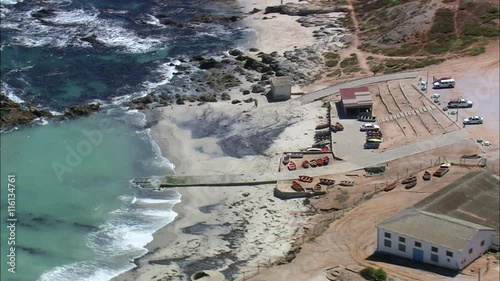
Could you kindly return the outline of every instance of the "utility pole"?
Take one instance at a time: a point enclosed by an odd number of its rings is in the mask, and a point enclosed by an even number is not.
[[[426,85],[426,96],[428,94],[429,82],[428,84],[429,76],[429,71],[427,68],[427,72]]]

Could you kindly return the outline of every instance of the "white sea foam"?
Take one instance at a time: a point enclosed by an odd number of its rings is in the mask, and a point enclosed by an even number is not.
[[[81,9],[69,11],[56,11],[54,17],[49,17],[51,18],[43,19],[47,22],[50,22],[54,24],[67,25],[72,25],[83,24],[95,21],[97,19],[99,12],[95,9],[88,11]]]
[[[94,250],[97,256],[96,260],[79,262],[57,267],[45,273],[40,277],[39,281],[67,280],[86,281],[100,281],[109,280],[113,277],[134,267],[134,265],[129,261],[133,258],[141,256],[148,251],[143,247],[152,240],[152,234],[165,225],[173,221],[177,214],[169,209],[161,209],[147,208],[154,206],[157,202],[164,201],[174,204],[181,201],[178,199],[158,199],[138,198],[134,196],[121,196],[120,199],[125,203],[120,209],[116,210],[111,213],[111,218],[96,231],[88,235],[87,246]],[[135,201],[144,203],[142,208],[132,207],[131,203]]]
[[[121,273],[131,269],[135,266],[129,263],[125,264],[118,268],[110,268],[110,267],[97,262],[80,262],[71,264],[57,267],[48,272],[44,273],[37,281],[65,281],[69,280],[76,281],[106,281]]]
[[[120,20],[104,19],[99,17],[101,13],[96,9],[76,9],[65,11],[55,11],[53,16],[43,18],[43,22],[31,16],[37,9],[26,12],[22,12],[10,13],[9,17],[2,20],[1,27],[7,29],[12,29],[20,31],[12,39],[12,43],[28,47],[41,47],[48,46],[61,48],[67,46],[92,47],[91,43],[78,39],[90,35],[95,35],[98,42],[106,46],[116,48],[120,51],[128,53],[142,53],[156,50],[164,47],[169,40],[165,35],[160,35],[156,38],[144,37],[125,27],[125,23]],[[2,15],[8,12],[2,11]]]
[[[49,123],[48,119],[43,117],[39,117],[39,118],[34,119],[34,122],[36,122],[36,124],[41,125],[41,126],[49,124]]]
[[[143,86],[147,88],[150,92],[160,86],[167,84],[173,76],[177,71],[175,67],[176,65],[180,65],[180,61],[176,60],[175,59],[172,63],[174,65],[170,65],[171,63],[165,63],[160,65],[159,68],[154,71],[154,76],[158,78],[159,77],[159,81],[155,82],[148,81],[148,82],[143,83]]]
[[[147,18],[143,19],[144,22],[150,25],[156,26],[164,28],[166,28],[166,26],[160,23],[159,19],[149,14],[148,13]]]
[[[23,2],[23,0],[0,0],[0,4],[7,5],[15,5],[15,4]]]
[[[15,91],[11,86],[4,82],[2,82],[0,87],[2,92],[6,94],[9,99],[16,103],[23,103],[26,102],[15,94]]]

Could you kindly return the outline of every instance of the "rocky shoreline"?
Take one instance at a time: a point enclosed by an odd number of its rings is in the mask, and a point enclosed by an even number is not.
[[[316,79],[325,67],[321,53],[326,52],[335,52],[351,40],[350,36],[342,26],[342,17],[339,9],[328,7],[290,4],[266,7],[264,14],[280,13],[290,15],[299,15],[297,22],[306,27],[319,27],[313,31],[317,42],[305,48],[297,48],[280,54],[276,52],[264,53],[255,48],[245,50],[233,49],[227,52],[215,54],[211,56],[196,55],[191,57],[178,57],[179,64],[170,63],[170,66],[175,67],[174,75],[166,86],[160,90],[149,93],[145,96],[127,101],[122,104],[130,109],[149,110],[158,107],[174,105],[195,104],[199,105],[209,102],[216,102],[220,100],[232,100],[232,104],[237,104],[243,102],[249,103],[255,101],[250,94],[265,95],[270,89],[270,79],[274,77],[288,76],[294,85],[299,86],[307,85]],[[33,104],[27,105],[14,103],[2,92],[1,99],[1,129],[5,130],[20,125],[27,125],[34,122],[38,118],[56,118],[70,119],[86,116],[102,108],[101,104],[90,104],[67,107],[63,115],[54,115],[49,111]],[[217,21],[232,22],[240,21],[244,17],[259,13],[260,9],[255,9],[247,13],[237,16],[217,16],[201,15],[194,17],[191,21],[202,23]],[[240,92],[244,95],[250,95],[246,100],[233,99],[229,92],[240,86]],[[51,11],[40,10],[35,16],[40,20],[51,17]],[[163,24],[171,24],[178,25],[183,23],[171,22],[165,15],[157,15]],[[93,38],[90,34],[87,39],[97,42],[99,38]]]
[[[97,103],[75,106],[71,106],[67,107],[62,115],[54,115],[49,110],[41,108],[35,104],[30,104],[26,106],[16,103],[10,99],[3,92],[0,96],[0,109],[1,117],[0,128],[2,131],[11,129],[20,125],[28,125],[41,118],[47,118],[63,120],[74,119],[88,115],[101,109],[101,104]]]

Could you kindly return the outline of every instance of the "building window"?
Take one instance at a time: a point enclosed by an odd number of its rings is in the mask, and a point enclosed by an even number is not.
[[[451,257],[453,257],[453,252],[450,251],[446,251],[446,256]]]
[[[438,248],[436,247],[431,247],[432,252],[436,252],[437,253],[438,252]]]
[[[384,234],[385,239],[386,238],[391,238],[391,234],[386,232]]]
[[[390,248],[391,248],[391,241],[389,240],[384,240],[384,246]]]
[[[483,239],[480,244],[480,246],[484,246],[485,242]]]
[[[405,238],[403,237],[399,237],[399,242],[401,242],[405,243]]]
[[[403,244],[399,244],[398,248],[399,250],[400,251],[405,252],[406,250],[406,246]]]
[[[473,252],[473,248],[470,248],[469,250],[469,254],[471,254]]]
[[[417,247],[421,247],[421,245],[422,247],[421,242],[416,242],[416,240],[414,244],[416,248]]]
[[[438,263],[439,261],[439,256],[436,254],[431,254],[431,261]]]

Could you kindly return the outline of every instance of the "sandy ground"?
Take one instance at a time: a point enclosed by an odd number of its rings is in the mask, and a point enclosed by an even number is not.
[[[428,271],[415,269],[394,264],[387,261],[378,261],[371,258],[376,248],[376,230],[375,225],[399,211],[412,205],[460,177],[472,169],[455,167],[445,177],[437,179],[435,178],[428,182],[421,182],[411,190],[405,190],[402,185],[390,192],[383,192],[379,193],[369,200],[363,201],[341,218],[334,221],[325,232],[311,242],[302,245],[302,250],[292,262],[288,264],[263,270],[260,274],[247,280],[271,281],[280,280],[316,280],[320,281],[326,280],[327,269],[338,265],[362,268],[368,266],[384,269],[393,280],[475,280],[475,276],[460,274],[454,278],[445,277]],[[498,269],[493,265],[491,270],[481,280],[498,280]],[[365,187],[367,191],[373,188],[373,182],[383,182],[385,176],[371,178],[372,183]],[[483,274],[486,268],[481,262]],[[336,216],[340,217],[343,211],[339,211]],[[398,163],[390,163],[389,166],[398,165]],[[422,172],[415,174],[420,177]],[[469,267],[478,266],[476,264]]]
[[[485,120],[484,125],[474,126],[466,126],[472,137],[480,137],[493,143],[498,147],[500,141],[499,137],[500,119],[499,111],[500,101],[500,92],[499,41],[495,41],[486,46],[486,53],[473,57],[469,57],[447,61],[439,65],[429,68],[429,81],[432,81],[432,77],[440,78],[443,77],[451,77],[455,79],[457,83],[455,89],[441,89],[437,90],[429,89],[429,95],[436,93],[441,95],[440,99],[444,105],[452,98],[462,97],[474,101],[474,106],[469,109],[460,109],[458,116],[459,124],[465,118],[474,115],[482,116]],[[421,79],[427,80],[427,71],[421,71]],[[451,118],[457,118],[455,115]]]
[[[346,214],[341,220],[336,220],[316,242],[303,244],[303,249],[292,263],[263,270],[267,266],[283,257],[291,247],[291,242],[301,237],[302,232],[316,227],[303,213],[305,209],[301,200],[282,201],[272,197],[272,186],[217,188],[179,188],[183,200],[173,208],[179,214],[175,221],[154,234],[154,239],[147,247],[150,253],[137,261],[139,267],[123,274],[112,280],[187,280],[185,275],[201,269],[215,269],[231,273],[240,272],[241,280],[325,280],[325,269],[337,265],[357,266],[369,264],[365,259],[374,252],[375,223],[414,203],[463,174],[466,170],[455,169],[438,184],[421,185],[410,192],[400,188],[388,193],[377,195]],[[163,155],[176,165],[175,175],[202,175],[264,173],[277,170],[280,157],[284,151],[303,149],[312,146],[315,126],[323,121],[324,109],[321,101],[302,106],[293,102],[269,104],[264,96],[253,94],[244,97],[239,91],[232,91],[231,98],[243,100],[251,97],[258,100],[258,108],[252,103],[232,104],[228,102],[211,103],[199,105],[195,103],[158,109],[159,123],[151,128],[151,133],[161,148]],[[484,92],[492,93],[480,99],[485,106],[475,106],[472,110],[483,109],[490,114],[498,111],[498,54],[492,59],[498,44],[489,47],[487,54],[472,58],[466,58],[431,68],[430,76],[453,75],[464,88],[440,91],[455,96],[474,88],[473,83],[461,83],[459,79],[482,79],[477,74],[487,77]],[[260,12],[245,18],[246,24],[256,29],[256,36],[249,45],[265,52],[283,51],[315,43],[310,29],[299,26],[294,17],[276,14],[266,15]],[[393,165],[404,169],[389,173],[386,177],[400,176],[406,167],[414,169],[421,163],[439,155],[447,155],[454,160],[464,153],[479,153],[484,151],[498,163],[498,124],[498,118],[481,127],[467,128],[471,133],[488,137],[495,145],[488,148],[480,147],[472,140],[461,146],[446,147],[442,150],[429,152],[432,156],[413,157]],[[442,113],[436,117],[426,114],[416,118],[410,117],[402,124],[392,121],[384,125],[384,134],[400,135],[415,133],[399,144],[395,139],[391,146],[397,146],[451,130],[452,122]],[[376,112],[382,115],[394,111],[406,111],[427,103],[411,93],[408,101],[400,100],[399,85],[390,82],[382,85],[388,89],[383,98],[392,98],[391,108]],[[385,263],[377,263],[398,280],[440,280],[438,276]],[[363,194],[383,184],[387,178],[360,178],[350,194],[354,205]],[[343,208],[346,204],[337,204],[340,196],[344,196],[342,189],[332,188],[323,201],[313,202],[313,208]],[[280,1],[255,0],[241,2],[244,12],[249,12],[254,8],[263,9],[270,5],[278,5]],[[439,125],[440,121],[449,122],[450,128]],[[488,129],[497,124],[496,130],[487,135]]]
[[[279,5],[282,1],[278,0],[251,0],[249,1],[241,1],[244,12],[249,12],[256,8],[263,11],[247,16],[244,20],[246,25],[251,27],[255,31],[255,35],[251,40],[249,45],[258,49],[266,53],[270,53],[275,51],[282,55],[285,51],[297,48],[302,48],[311,45],[315,40],[312,32],[314,28],[303,27],[296,20],[300,17],[277,14],[276,13],[264,15],[264,11],[267,6]],[[282,2],[286,3],[296,3],[301,2],[298,0],[291,0]]]
[[[139,268],[121,275],[113,280],[187,280],[194,272],[208,268],[218,270],[228,270],[233,273],[237,271],[242,272],[239,268],[241,261],[253,260],[252,264],[247,264],[247,271],[251,271],[253,267],[280,259],[287,253],[290,247],[289,242],[299,235],[301,230],[297,227],[282,227],[298,225],[304,220],[303,215],[305,208],[300,201],[284,201],[272,199],[272,186],[263,186],[256,187],[237,187],[217,188],[207,187],[178,189],[182,196],[182,202],[174,206],[174,210],[179,214],[173,222],[155,233],[153,241],[146,246],[150,253],[138,261]]]

